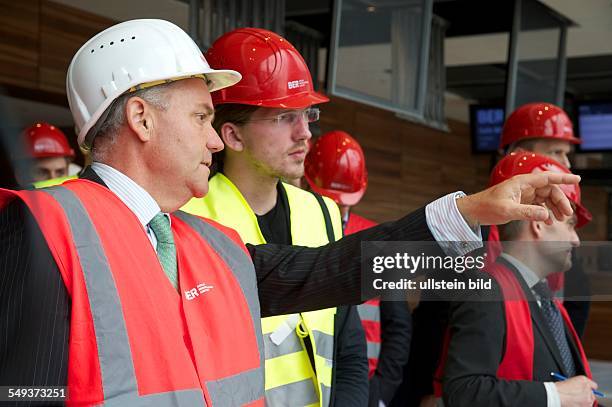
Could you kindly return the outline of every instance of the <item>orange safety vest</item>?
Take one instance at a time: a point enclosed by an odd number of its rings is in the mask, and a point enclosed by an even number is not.
[[[87,180],[73,180],[60,186],[34,191],[13,191],[0,189],[0,209],[16,198],[24,201],[37,221],[59,270],[72,302],[71,311],[68,368],[68,405],[87,405],[204,406],[263,405],[264,395],[263,353],[258,295],[253,264],[236,232],[210,221],[178,211],[170,216],[176,246],[180,294],[172,287],[139,220],[118,197],[105,187]]]

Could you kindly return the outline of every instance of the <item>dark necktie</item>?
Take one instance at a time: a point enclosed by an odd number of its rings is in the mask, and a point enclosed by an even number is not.
[[[546,281],[541,281],[532,288],[538,296],[541,304],[541,309],[556,343],[569,377],[576,376],[576,370],[572,354],[566,337],[563,319],[559,310],[552,299],[552,293]]]

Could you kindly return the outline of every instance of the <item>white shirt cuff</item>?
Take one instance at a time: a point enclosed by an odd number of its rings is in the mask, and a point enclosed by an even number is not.
[[[547,407],[561,407],[560,397],[557,389],[554,383],[552,382],[544,382],[545,390],[546,388],[547,400]]]
[[[466,195],[460,191],[449,194],[434,201],[426,206],[426,218],[428,226],[433,236],[440,245],[446,254],[452,256],[462,256],[476,249],[482,247],[482,237],[480,227],[475,231],[469,226],[459,211],[455,200]]]

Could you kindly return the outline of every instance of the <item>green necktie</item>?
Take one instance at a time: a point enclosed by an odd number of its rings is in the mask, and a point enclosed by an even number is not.
[[[178,289],[176,251],[169,218],[160,212],[150,221],[149,225],[156,237],[157,241],[157,255],[166,275],[175,289]]]

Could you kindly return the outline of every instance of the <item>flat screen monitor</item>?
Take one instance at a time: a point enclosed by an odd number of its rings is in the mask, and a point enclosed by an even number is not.
[[[607,152],[612,151],[612,101],[603,101],[601,102],[583,102],[578,104],[578,132],[582,142],[578,147],[579,151],[586,152]]]
[[[472,149],[473,153],[491,153],[496,151],[499,147],[500,139],[504,122],[504,108],[500,106],[488,105],[470,105],[470,121],[472,145]]]

